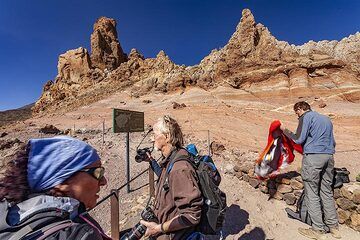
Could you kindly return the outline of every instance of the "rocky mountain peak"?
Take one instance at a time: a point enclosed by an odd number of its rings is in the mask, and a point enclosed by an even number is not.
[[[296,93],[301,95],[313,92],[315,88],[324,90],[339,89],[344,92],[348,88],[355,89],[360,87],[360,32],[338,41],[323,41],[317,42],[311,41],[301,46],[295,46],[283,41],[277,40],[263,24],[257,22],[249,9],[244,9],[239,23],[229,41],[223,48],[214,50],[197,65],[189,67],[176,65],[162,49],[155,58],[146,58],[135,49],[131,50],[128,57],[123,51],[118,40],[115,20],[110,18],[102,17],[96,20],[91,38],[91,57],[86,49],[80,48],[66,52],[59,57],[58,74],[54,82],[48,82],[44,88],[42,95],[33,108],[35,112],[45,111],[52,108],[59,108],[66,103],[67,107],[73,103],[84,105],[119,90],[129,90],[134,97],[155,92],[167,93],[172,91],[181,90],[194,85],[207,89],[219,86],[227,86],[248,91],[284,91],[285,95]],[[360,100],[360,96],[352,93],[346,96],[346,100],[356,101]],[[102,82],[98,88],[98,82]]]
[[[118,67],[121,63],[126,61],[128,57],[124,53],[119,43],[118,38],[116,27],[116,21],[113,19],[105,17],[100,17],[95,23],[93,28],[93,32],[91,35],[91,59],[93,67],[97,68],[102,69],[112,70]]]

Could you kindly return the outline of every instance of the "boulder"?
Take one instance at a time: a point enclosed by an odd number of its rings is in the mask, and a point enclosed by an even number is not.
[[[3,132],[0,134],[0,138],[2,138],[8,135],[8,133],[7,132]]]
[[[355,189],[357,190],[354,190],[352,198],[352,200],[355,204],[359,204],[360,206],[360,189]]]
[[[243,175],[243,180],[247,182],[249,182],[250,177],[246,174]]]
[[[303,190],[294,190],[293,192],[296,197],[299,198],[302,194]]]
[[[59,56],[58,67],[58,72],[57,79],[62,79],[63,82],[68,82],[81,83],[81,79],[82,75],[84,75],[90,70],[91,66],[89,55],[87,50],[83,47],[79,47],[79,48],[67,51],[67,52]]]
[[[230,163],[228,165],[227,163],[224,169],[224,174],[234,174],[235,170],[234,172],[234,165]]]
[[[253,169],[253,165],[249,163],[243,163],[239,164],[239,163],[235,165],[234,170],[237,171],[242,172],[248,174],[251,169]]]
[[[299,181],[297,182],[303,183],[303,180],[301,176],[298,176],[294,177],[294,180]]]
[[[225,150],[226,150],[225,146],[222,144],[218,142],[214,141],[213,142],[212,141],[210,145],[211,153],[214,154],[219,154]]]
[[[358,213],[352,213],[350,217],[351,223],[350,222],[351,227],[352,227],[358,231],[360,230],[360,214]]]
[[[290,181],[290,185],[294,190],[298,190],[303,189],[304,185],[303,187],[303,183],[296,181],[298,180],[292,179]]]
[[[282,200],[283,198],[283,194],[277,191],[272,197],[278,200]]]
[[[14,145],[22,143],[19,139],[15,138],[16,139],[12,139],[0,140],[0,150],[8,149],[13,147]]]
[[[337,209],[337,211],[340,225],[341,224],[345,223],[350,217],[351,213],[351,212],[344,210],[340,208]]]
[[[343,197],[339,197],[341,198],[336,199],[336,202],[339,207],[344,210],[352,210],[356,209],[357,206],[351,201],[348,199]]]
[[[234,175],[241,180],[243,179],[243,173],[240,171],[237,172],[235,171]]]
[[[186,107],[186,104],[182,103],[180,104],[176,102],[172,102],[172,108],[175,109],[181,109]]]
[[[292,193],[285,193],[283,196],[283,200],[289,205],[294,205],[296,201],[296,196]]]
[[[340,198],[338,197],[342,197],[341,190],[342,189],[337,188],[333,190],[335,191],[334,192],[333,195],[335,199]]]
[[[279,183],[289,185],[290,183],[290,179],[286,177],[280,175],[276,177],[275,180],[278,184]]]
[[[62,132],[57,128],[54,126],[50,124],[46,124],[45,126],[39,129],[39,132],[45,134],[58,134]]]
[[[352,201],[353,199],[353,194],[351,190],[349,189],[348,185],[343,185],[342,189],[341,187],[341,192],[342,196]]]
[[[283,193],[289,193],[293,191],[293,190],[290,185],[283,184],[279,184],[281,185],[278,185],[277,190],[278,192]]]

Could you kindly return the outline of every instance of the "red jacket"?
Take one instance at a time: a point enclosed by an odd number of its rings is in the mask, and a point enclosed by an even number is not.
[[[284,135],[280,128],[281,124],[279,120],[274,120],[271,124],[269,129],[268,142],[266,147],[259,157],[256,162],[255,171],[258,177],[262,178],[271,176],[272,177],[276,175],[280,169],[289,164],[292,163],[295,157],[294,150],[302,154],[302,146],[294,143],[291,139]],[[266,170],[267,171],[261,171]]]

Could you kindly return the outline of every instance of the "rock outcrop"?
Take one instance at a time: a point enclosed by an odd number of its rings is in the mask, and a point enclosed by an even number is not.
[[[123,51],[118,40],[118,37],[116,27],[116,20],[104,17],[100,17],[94,25],[93,32],[91,35],[91,60],[93,67],[99,68],[102,70],[106,69],[110,71],[116,69],[119,65],[127,60],[127,56]]]
[[[91,56],[84,47],[69,51],[59,56],[58,74],[54,82],[50,81],[45,84],[42,95],[34,107],[34,112],[48,111],[66,106],[78,106],[87,104],[119,90],[129,89],[135,97],[152,92],[167,92],[181,90],[194,85],[207,89],[223,85],[229,86],[265,96],[273,94],[300,96],[310,95],[317,91],[328,94],[338,94],[346,100],[354,102],[360,102],[360,32],[338,41],[325,41],[315,42],[311,41],[301,46],[290,45],[286,42],[277,40],[264,25],[256,22],[254,17],[250,10],[244,8],[241,20],[229,41],[223,48],[214,50],[197,65],[188,67],[176,64],[162,51],[154,58],[146,58],[134,48],[127,56],[123,51],[118,40],[115,20],[104,17],[99,18],[94,25],[94,31],[91,36]]]

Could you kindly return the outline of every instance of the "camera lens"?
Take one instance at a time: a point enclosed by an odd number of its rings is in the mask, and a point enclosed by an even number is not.
[[[141,239],[141,238],[145,233],[147,228],[143,225],[139,223],[135,225],[135,226],[130,232],[125,234],[120,240],[137,240]]]

